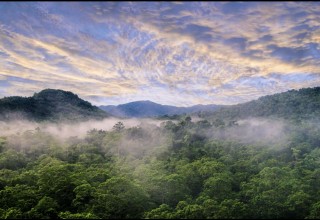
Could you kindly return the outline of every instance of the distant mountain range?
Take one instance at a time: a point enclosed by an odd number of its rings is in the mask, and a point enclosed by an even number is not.
[[[145,117],[155,117],[196,113],[201,117],[208,119],[211,121],[224,119],[229,120],[251,117],[273,117],[302,120],[303,119],[319,119],[320,111],[320,86],[313,88],[306,88],[298,90],[291,90],[286,92],[265,96],[249,102],[230,106],[208,105],[197,105],[190,107],[178,107],[158,104],[150,101],[140,101],[114,106],[113,105],[96,107],[88,102],[81,99],[76,95],[71,92],[61,90],[47,89],[35,94],[31,97],[21,97],[17,96],[7,97],[0,99],[0,120],[20,119],[23,118],[30,120],[43,121],[57,121],[64,120],[75,121],[91,119],[101,119],[109,116],[124,117],[136,117],[140,118]]]
[[[178,115],[182,114],[187,113],[187,114],[201,111],[213,111],[217,110],[221,106],[217,105],[197,105],[189,107],[179,107],[167,105],[163,105],[159,104],[149,101],[136,101],[132,102],[115,106],[116,105],[99,106],[99,108],[114,116],[119,117],[135,117],[139,118],[146,117],[153,117],[166,115],[170,116],[171,115]]]
[[[97,107],[92,105],[88,102],[81,99],[76,95],[71,92],[60,90],[49,89],[45,89],[38,93],[36,93],[31,97],[23,97],[17,96],[7,97],[0,99],[0,120],[23,119],[33,120],[38,121],[48,120],[49,121],[55,121],[66,120],[73,121],[84,120],[93,118],[98,119],[103,118],[108,116],[108,114]]]

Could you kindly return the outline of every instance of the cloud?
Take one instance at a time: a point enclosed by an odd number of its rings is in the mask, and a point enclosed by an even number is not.
[[[3,75],[0,75],[0,80],[7,80],[7,77]]]
[[[227,46],[228,44],[228,46],[240,51],[242,51],[246,49],[247,39],[242,37],[235,37],[227,39],[224,41]]]
[[[270,45],[266,48],[271,49],[270,56],[276,57],[285,62],[294,63],[298,65],[300,65],[310,61],[316,65],[319,64],[317,61],[320,56],[320,54],[319,45],[315,43],[309,43],[304,45],[304,47],[291,48],[289,47],[279,47],[276,45]]]
[[[7,2],[0,9],[0,75],[7,77],[8,87],[5,93],[0,89],[0,96],[6,94],[16,95],[24,93],[31,94],[45,88],[58,88],[72,91],[95,104],[115,104],[144,99],[149,99],[158,103],[184,106],[203,103],[233,104],[250,100],[260,96],[296,88],[320,85],[319,47],[320,41],[319,20],[320,3],[314,2],[194,2],[79,2],[11,3]],[[20,81],[13,77],[24,79]]]

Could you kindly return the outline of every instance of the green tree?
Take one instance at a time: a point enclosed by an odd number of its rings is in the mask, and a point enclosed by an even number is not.
[[[246,199],[250,199],[249,208],[253,217],[258,218],[293,218],[294,216],[299,219],[300,215],[299,212],[305,215],[306,208],[299,211],[299,206],[306,207],[309,199],[307,194],[304,191],[304,185],[299,180],[295,178],[290,169],[286,168],[272,167],[266,167],[257,175],[248,182],[242,185],[243,189],[242,193],[245,193]]]
[[[12,207],[8,209],[8,211],[7,209],[3,215],[3,219],[18,219],[22,218],[23,215],[20,209],[15,207]]]
[[[29,218],[44,219],[56,219],[58,216],[59,205],[58,204],[55,200],[49,197],[45,196],[38,202],[38,204],[28,212],[29,216]]]
[[[144,216],[145,218],[150,219],[174,219],[176,217],[173,212],[173,209],[171,208],[166,204],[161,204],[158,208],[152,209],[152,210],[145,213]]]
[[[89,212],[90,213],[72,213],[68,211],[64,212],[60,212],[58,216],[59,218],[64,219],[100,219],[99,217]]]
[[[100,184],[95,193],[94,197],[93,210],[96,215],[101,218],[141,218],[144,211],[148,208],[149,204],[147,195],[144,191],[142,187],[124,177],[113,177],[103,182],[105,183]]]
[[[52,198],[60,205],[63,210],[70,206],[74,198],[74,190],[75,186],[74,181],[71,174],[72,174],[71,170],[72,166],[70,166],[61,161],[54,159],[49,158],[41,162],[45,165],[39,168],[39,178],[38,183],[39,189],[42,194]]]
[[[174,217],[180,219],[204,219],[205,217],[203,213],[203,207],[197,204],[189,204],[188,202],[184,201],[180,201],[177,205],[175,209]]]
[[[10,149],[0,154],[0,169],[7,169],[16,170],[25,166],[26,166],[27,162],[27,160],[23,154],[16,151],[12,149]]]
[[[311,207],[311,210],[309,216],[308,214],[307,219],[319,219],[320,217],[320,202],[318,202],[314,203]]]
[[[0,191],[0,206],[3,208],[12,208],[14,207],[18,209],[23,212],[24,212],[28,211],[37,204],[38,200],[41,198],[36,187],[35,186],[31,186],[23,185],[16,184],[15,186],[6,186],[5,189]]]
[[[93,198],[94,191],[95,189],[89,184],[84,184],[77,186],[74,190],[75,195],[75,199],[72,202],[73,206],[76,207],[78,212],[81,212],[86,210],[89,208],[90,202]]]

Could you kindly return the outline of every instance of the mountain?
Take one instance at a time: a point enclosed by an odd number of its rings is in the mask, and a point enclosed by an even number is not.
[[[297,90],[291,90],[281,93],[260,97],[259,99],[240,104],[227,106],[211,105],[198,105],[190,107],[178,107],[166,105],[162,105],[148,101],[138,101],[116,106],[100,106],[100,108],[113,115],[123,117],[146,117],[181,114],[186,113],[188,114],[198,112],[201,117],[214,120],[219,119],[234,120],[252,117],[273,117],[289,119],[310,119],[319,117],[320,113],[320,87],[316,87],[312,88],[305,88]]]
[[[74,121],[90,119],[91,118],[100,119],[111,115],[119,117],[136,117],[140,118],[145,117],[173,116],[176,115],[198,113],[199,116],[210,120],[218,120],[223,119],[230,120],[234,120],[251,117],[274,117],[299,120],[306,119],[318,118],[320,114],[320,86],[313,88],[306,88],[298,90],[290,90],[286,92],[260,97],[259,99],[236,105],[227,106],[211,105],[197,105],[190,107],[178,107],[158,104],[150,101],[138,101],[116,106],[110,105],[97,107],[92,105],[88,102],[81,99],[75,94],[71,92],[61,90],[47,89],[35,94],[31,97],[21,97],[17,96],[7,97],[0,99],[0,120],[5,120],[23,118],[39,121],[46,120],[52,121],[67,120]]]
[[[7,97],[0,99],[0,120],[6,120],[20,118],[25,118],[29,120],[34,120],[38,121],[47,120],[51,121],[68,120],[72,121],[83,120],[91,118],[95,118],[97,119],[107,117],[108,114],[97,107],[92,105],[88,102],[81,99],[76,95],[71,92],[60,90],[49,89],[45,89],[38,93],[36,93],[31,97],[21,97],[17,96]]]
[[[177,115],[185,113],[192,113],[200,111],[213,111],[221,107],[217,105],[197,105],[190,107],[179,107],[167,105],[163,105],[159,104],[149,101],[137,101],[115,106],[113,105],[103,106],[99,106],[99,108],[107,112],[112,115],[119,117],[136,117],[140,118],[145,117],[151,117],[167,115]]]
[[[319,118],[320,114],[320,87],[313,88],[305,88],[297,90],[290,90],[286,92],[260,97],[259,99],[244,103],[236,105],[226,106],[220,107],[217,111],[213,112],[202,112],[202,116],[209,119],[241,119],[251,117],[275,117],[279,118],[299,120],[308,119],[315,119]]]

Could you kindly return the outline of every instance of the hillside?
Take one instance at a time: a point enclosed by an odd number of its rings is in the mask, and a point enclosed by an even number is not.
[[[236,105],[220,107],[217,111],[213,112],[207,112],[200,115],[205,118],[214,119],[232,119],[230,120],[241,119],[251,117],[275,117],[280,118],[297,120],[317,118],[320,114],[320,87],[313,88],[305,88],[298,90],[290,90],[286,92],[260,97],[259,99],[255,100],[249,102]]]
[[[272,117],[297,120],[316,118],[320,113],[320,86],[313,88],[306,88],[298,90],[291,90],[286,92],[260,97],[259,99],[236,105],[227,106],[211,105],[197,105],[190,107],[179,107],[159,104],[149,101],[140,101],[132,102],[116,106],[112,105],[96,107],[91,105],[90,103],[81,99],[76,95],[71,92],[61,90],[47,89],[35,94],[31,97],[21,97],[17,96],[7,97],[0,99],[0,120],[25,118],[38,121],[47,120],[51,121],[66,120],[83,120],[91,118],[102,118],[110,115],[127,118],[134,117],[140,118],[147,117],[152,117],[198,113],[200,117],[208,119],[212,121],[219,119],[228,120],[236,120],[251,117]]]
[[[217,105],[197,105],[189,107],[179,107],[167,105],[163,105],[159,104],[149,101],[135,101],[137,102],[132,102],[115,106],[114,105],[102,106],[98,106],[103,110],[115,116],[122,117],[136,117],[140,118],[147,117],[151,117],[167,115],[177,115],[187,113],[192,113],[200,111],[213,111],[221,107]]]
[[[88,102],[81,99],[76,95],[71,92],[60,90],[49,89],[45,89],[38,93],[36,93],[31,97],[18,97],[20,96],[6,97],[0,100],[0,120],[18,119],[25,118],[29,120],[41,121],[44,120],[54,121],[65,120],[83,120],[91,118],[100,118],[107,117],[106,113],[95,106],[93,106]]]

